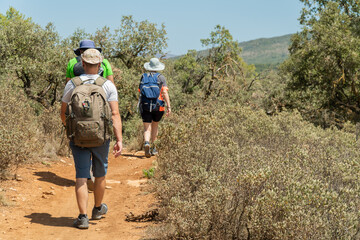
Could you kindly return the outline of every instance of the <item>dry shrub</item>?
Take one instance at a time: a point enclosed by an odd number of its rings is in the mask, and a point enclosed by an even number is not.
[[[134,117],[127,121],[123,121],[123,135],[124,141],[122,142],[126,142],[126,146],[125,146],[128,151],[134,151],[132,150],[138,151],[143,149],[144,140],[143,137],[144,129],[142,121],[140,117],[141,116],[134,116]]]
[[[347,133],[333,129],[323,130],[303,121],[299,114],[284,112],[271,118],[262,112],[235,105],[220,106],[213,102],[210,106],[206,106],[184,111],[163,124],[160,140],[156,185],[156,189],[163,206],[162,212],[172,232],[164,231],[159,234],[165,239],[355,239],[360,230],[359,217],[360,200],[358,195],[360,191],[360,155],[354,134]]]
[[[39,151],[40,157],[55,158],[57,155],[68,156],[70,155],[69,141],[66,136],[66,131],[62,124],[60,116],[60,110],[62,104],[58,103],[50,108],[43,111],[39,117],[39,127],[42,131],[42,137],[44,142],[44,146],[42,150],[43,151]]]
[[[13,86],[2,81],[0,81],[0,136],[1,140],[0,149],[0,177],[5,174],[7,169],[13,166],[17,166],[21,163],[31,159],[36,151],[40,147],[41,143],[39,141],[39,132],[37,127],[37,123],[33,109],[21,90]]]
[[[49,109],[45,109],[27,98],[21,89],[16,86],[16,82],[9,80],[8,82],[0,81],[0,135],[1,139],[0,152],[0,178],[5,175],[7,170],[12,167],[17,167],[20,163],[32,161],[45,158],[52,159],[56,158],[57,154],[64,155],[69,155],[69,151],[68,142],[61,123],[60,114],[60,104],[56,104]]]

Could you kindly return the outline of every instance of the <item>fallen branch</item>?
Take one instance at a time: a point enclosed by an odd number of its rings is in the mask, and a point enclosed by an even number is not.
[[[157,215],[158,217],[159,213],[158,209],[154,209],[154,210],[149,211],[143,214],[135,216],[132,212],[126,215],[126,217],[125,221],[132,222],[146,222],[153,221],[157,220]]]

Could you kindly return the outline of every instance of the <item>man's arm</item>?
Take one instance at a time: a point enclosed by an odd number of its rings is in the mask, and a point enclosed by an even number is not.
[[[170,97],[169,99],[168,91],[166,88],[163,92],[163,97],[166,103],[167,107],[166,116],[169,116],[171,112]]]
[[[110,101],[109,103],[112,113],[113,130],[116,138],[116,142],[113,149],[113,153],[115,157],[117,157],[121,155],[122,147],[122,124],[117,101]]]
[[[110,80],[115,86],[114,79],[113,75],[110,75],[106,77],[109,81]]]
[[[61,119],[64,126],[66,125],[66,118],[65,114],[67,106],[67,103],[63,102],[62,103],[61,108],[61,112],[60,116],[61,114]]]
[[[106,76],[106,79],[110,80],[114,85],[115,85],[113,72],[109,61],[106,59],[104,59],[102,63],[104,67],[104,76]]]

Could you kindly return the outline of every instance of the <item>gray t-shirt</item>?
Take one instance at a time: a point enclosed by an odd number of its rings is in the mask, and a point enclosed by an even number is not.
[[[118,101],[118,95],[117,90],[114,84],[109,80],[107,80],[102,86],[106,94],[106,97],[108,102],[113,101]],[[73,81],[68,81],[65,87],[64,92],[62,99],[63,102],[68,103],[70,102],[72,93],[75,87],[75,85],[71,82]],[[82,74],[80,77],[81,80],[84,81],[91,79],[93,80],[91,80],[83,84],[93,84],[95,80],[94,79],[96,79],[100,76],[97,74]]]

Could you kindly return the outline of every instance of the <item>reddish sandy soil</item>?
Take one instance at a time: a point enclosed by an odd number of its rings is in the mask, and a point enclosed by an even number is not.
[[[137,239],[146,239],[146,228],[154,223],[148,222],[125,222],[126,215],[131,212],[137,215],[142,214],[156,207],[154,197],[149,191],[149,186],[141,170],[151,168],[154,158],[145,158],[143,152],[131,153],[125,151],[121,157],[115,159],[110,154],[107,181],[107,188],[105,193],[104,202],[110,207],[106,217],[98,221],[90,220],[90,227],[86,230],[82,230],[72,227],[73,222],[78,213],[74,189],[75,172],[72,158],[60,158],[56,161],[26,165],[16,171],[17,179],[0,182],[0,195],[4,196],[10,206],[0,206],[0,239],[45,239],[49,240],[56,239],[84,239],[88,240],[95,239],[124,239],[128,240]],[[93,194],[89,193],[88,215],[91,215],[91,210],[93,206]]]

